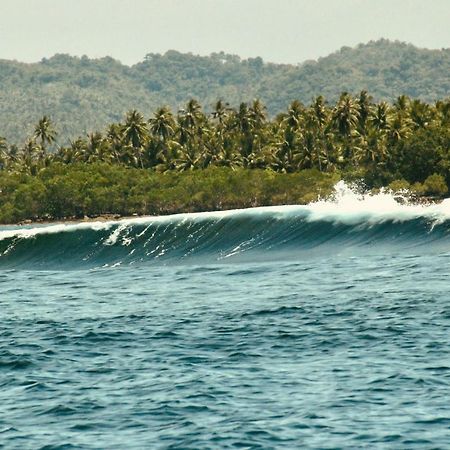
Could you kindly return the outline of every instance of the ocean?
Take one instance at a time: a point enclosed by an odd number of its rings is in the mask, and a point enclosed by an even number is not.
[[[448,275],[450,259],[450,199],[435,205],[412,205],[390,194],[361,195],[340,183],[333,198],[302,206],[286,206],[73,224],[51,224],[0,228],[0,449],[232,449],[450,448],[450,302]]]

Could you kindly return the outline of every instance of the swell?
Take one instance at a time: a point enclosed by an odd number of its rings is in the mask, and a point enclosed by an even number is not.
[[[66,225],[61,224],[0,231],[0,268],[50,269],[54,270],[101,267],[112,267],[120,265],[149,264],[217,263],[231,261],[266,261],[299,259],[319,255],[334,256],[372,253],[403,252],[425,253],[450,251],[449,227],[450,223],[446,204],[427,206],[403,205],[396,203],[384,208],[369,207],[365,198],[359,199],[357,205],[345,204],[342,199],[319,202],[305,206],[293,206],[258,208],[246,210],[153,217],[102,223],[98,222]]]

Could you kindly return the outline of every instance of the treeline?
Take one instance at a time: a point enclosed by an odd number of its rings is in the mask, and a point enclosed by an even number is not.
[[[435,50],[421,49],[404,43],[381,40],[358,45],[354,48],[344,47],[329,56],[297,65],[268,63],[259,58],[242,59],[222,52],[204,56],[185,54],[171,50],[163,54],[148,54],[143,61],[131,67],[124,65],[110,57],[95,59],[59,54],[36,63],[26,64],[13,61],[0,60],[0,132],[12,142],[20,142],[31,132],[36,119],[50,113],[58,124],[62,137],[71,139],[105,127],[109,123],[119,121],[128,109],[136,109],[148,114],[164,103],[176,111],[191,98],[195,98],[209,110],[218,98],[224,98],[235,106],[259,97],[266,105],[271,118],[285,109],[293,98],[306,103],[320,94],[335,102],[343,90],[355,94],[368,88],[376,100],[393,101],[401,93],[430,103],[450,95],[450,49]]]
[[[50,118],[45,115],[35,126],[34,134],[21,146],[9,145],[5,139],[0,139],[0,180],[8,180],[10,173],[29,184],[34,177],[40,178],[56,170],[60,178],[66,172],[82,179],[83,170],[92,174],[95,167],[118,167],[123,190],[130,188],[124,181],[127,177],[140,177],[139,173],[169,174],[169,178],[178,172],[198,172],[212,168],[226,168],[228,173],[246,174],[246,169],[258,169],[257,174],[268,173],[292,174],[308,170],[349,179],[362,179],[370,189],[390,185],[396,189],[409,188],[421,195],[443,196],[447,193],[450,180],[450,99],[430,104],[401,95],[394,103],[375,102],[365,90],[355,97],[343,92],[336,103],[330,105],[323,96],[318,96],[308,105],[294,100],[286,110],[272,119],[268,118],[266,108],[259,99],[234,108],[224,101],[218,101],[210,114],[205,113],[197,100],[190,100],[183,109],[173,113],[168,107],[159,107],[148,120],[137,110],[129,111],[121,122],[110,124],[106,130],[75,139],[68,145],[58,146],[55,128]],[[183,206],[165,209],[159,205],[156,209],[150,206],[129,209],[137,213],[179,211]],[[88,210],[56,210],[49,207],[47,213],[55,217],[84,214]],[[240,193],[241,202],[225,202],[227,206],[248,206],[248,187]],[[98,213],[125,213],[124,207],[98,208]],[[251,204],[273,204],[274,200],[264,194]],[[205,203],[204,209],[225,206],[218,201],[214,205]],[[5,193],[9,190],[3,186],[0,207],[5,204]],[[118,193],[105,189],[102,195],[114,197]],[[104,175],[96,174],[100,187]],[[17,202],[8,200],[13,209]],[[95,214],[95,208],[88,209],[90,214]],[[201,202],[193,209],[202,209]],[[205,175],[195,175],[199,181]],[[209,171],[210,174],[226,173]],[[288,202],[279,198],[276,202]]]
[[[14,172],[0,173],[0,223],[9,224],[32,220],[78,219],[101,216],[110,217],[140,215],[156,215],[229,209],[282,204],[304,204],[331,193],[334,185],[340,178],[335,174],[319,173],[313,169],[291,174],[278,174],[274,172],[260,170],[232,169],[225,167],[210,167],[204,170],[163,173],[104,163],[76,163],[68,165],[54,163],[34,175]]]

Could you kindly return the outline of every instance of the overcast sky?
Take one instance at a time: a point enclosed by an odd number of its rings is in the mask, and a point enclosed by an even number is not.
[[[94,57],[111,56],[129,65],[142,60],[146,53],[163,53],[170,49],[204,55],[223,50],[244,57],[262,56],[265,61],[296,63],[326,55],[345,45],[350,46],[382,37],[409,42],[421,47],[434,48],[450,47],[450,0],[0,0],[0,59],[14,59],[31,63],[59,52]]]

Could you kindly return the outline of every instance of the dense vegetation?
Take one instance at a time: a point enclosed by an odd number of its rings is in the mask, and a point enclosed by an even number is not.
[[[107,214],[152,214],[289,203],[305,203],[330,192],[333,184],[342,177],[353,180],[362,179],[370,189],[388,185],[395,190],[410,189],[420,195],[444,196],[450,182],[450,99],[430,104],[401,95],[391,105],[383,101],[376,103],[366,91],[361,91],[356,97],[343,92],[335,104],[328,104],[321,95],[306,106],[298,100],[291,102],[287,110],[270,119],[262,102],[258,100],[232,108],[226,102],[218,101],[211,114],[205,114],[197,100],[191,100],[175,114],[167,107],[159,107],[147,121],[137,110],[130,110],[121,122],[110,124],[104,132],[97,132],[75,139],[68,145],[56,145],[57,135],[52,121],[46,115],[36,124],[33,135],[20,147],[0,138],[0,223],[13,222],[29,218],[46,218]]]
[[[370,90],[375,99],[392,101],[402,94],[430,102],[450,96],[450,50],[426,50],[402,43],[381,40],[352,48],[345,47],[330,56],[296,66],[264,63],[260,58],[241,59],[237,56],[220,53],[204,57],[170,51],[163,55],[149,53],[144,61],[132,67],[125,66],[111,58],[93,59],[58,55],[35,64],[27,64],[11,61],[0,61],[0,131],[10,142],[20,142],[31,132],[36,118],[49,114],[56,121],[60,135],[72,139],[120,120],[127,110],[136,109],[148,115],[160,105],[166,104],[176,111],[191,98],[197,98],[209,111],[219,98],[227,99],[233,106],[259,98],[266,104],[271,117],[284,110],[295,97],[306,104],[320,94],[335,102],[343,90],[356,94],[363,89]]]

